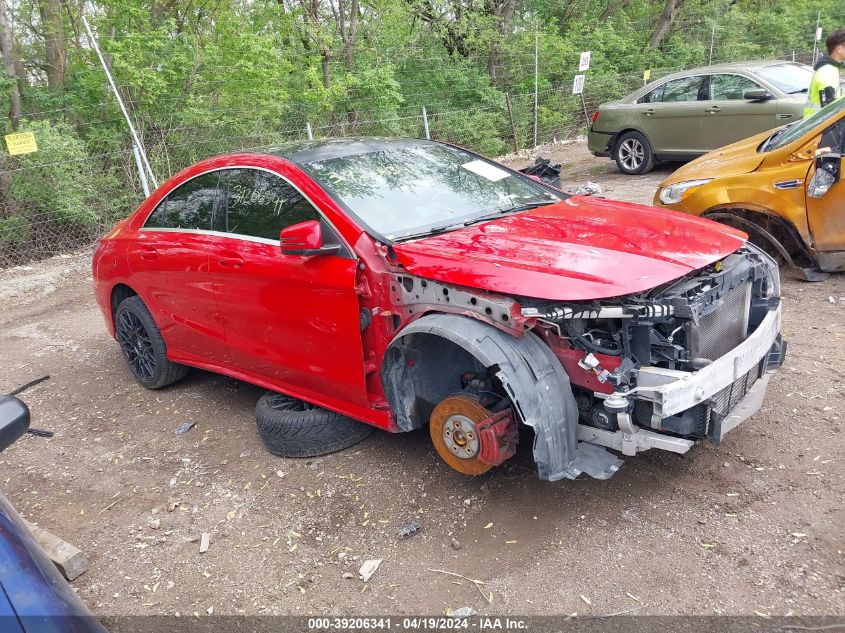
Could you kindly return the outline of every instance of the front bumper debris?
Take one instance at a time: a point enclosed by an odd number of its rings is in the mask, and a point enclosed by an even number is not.
[[[770,311],[751,335],[739,345],[704,368],[695,372],[685,372],[652,367],[642,367],[637,374],[637,387],[627,392],[617,392],[607,397],[605,407],[616,414],[619,431],[606,431],[579,424],[578,439],[617,450],[626,455],[632,455],[653,448],[684,454],[693,446],[694,441],[654,431],[662,430],[665,420],[701,405],[706,406],[709,413],[707,438],[714,443],[720,442],[725,434],[750,417],[760,409],[770,377],[783,364],[787,343],[780,337],[781,305]],[[634,423],[630,413],[638,401],[649,403],[652,411],[650,426],[655,430],[647,430]]]

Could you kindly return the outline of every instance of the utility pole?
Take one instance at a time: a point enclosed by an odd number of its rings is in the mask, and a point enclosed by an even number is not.
[[[814,38],[813,49],[812,60],[813,66],[817,60],[818,48],[818,43],[820,39],[820,35],[819,31],[820,27],[820,9],[817,15],[816,29],[814,33]]]
[[[716,26],[716,21],[714,17],[712,24],[709,53],[709,58],[708,65],[712,65],[714,45]]]
[[[158,187],[157,181],[148,161],[146,153],[122,99],[112,77],[108,66],[101,52],[97,41],[94,36],[86,17],[82,15],[82,20],[89,39],[100,61],[116,99],[127,123],[135,145],[138,151],[142,163],[145,168],[154,187]],[[144,180],[142,173],[142,184]]]

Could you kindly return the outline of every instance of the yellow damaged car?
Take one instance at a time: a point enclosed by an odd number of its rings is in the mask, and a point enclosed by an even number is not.
[[[845,271],[845,184],[840,180],[842,155],[845,151],[845,97],[830,104],[808,118],[713,151],[683,166],[663,181],[655,194],[654,205],[709,218],[739,228],[749,234],[752,241],[802,271],[809,281],[823,280],[829,272]]]

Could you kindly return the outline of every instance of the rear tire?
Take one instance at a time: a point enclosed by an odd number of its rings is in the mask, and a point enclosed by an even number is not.
[[[322,456],[351,447],[366,438],[374,431],[373,427],[334,412],[323,409],[289,396],[268,391],[259,400],[256,406],[256,419],[260,436],[268,451],[279,456],[291,458],[305,458]]]
[[[638,131],[629,131],[621,136],[614,145],[613,157],[620,171],[628,175],[637,175],[646,173],[652,170],[655,164],[655,157],[648,139]]]
[[[120,345],[125,360],[136,379],[149,389],[159,389],[180,380],[188,373],[188,367],[170,362],[167,358],[166,345],[152,316],[145,304],[138,296],[132,296],[123,300],[118,306],[114,316],[115,330],[115,337]]]

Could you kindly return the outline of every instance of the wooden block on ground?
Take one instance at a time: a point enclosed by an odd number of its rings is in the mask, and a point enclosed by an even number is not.
[[[62,574],[69,581],[73,581],[87,570],[87,560],[83,552],[71,544],[43,529],[24,520],[26,525],[35,539]]]

